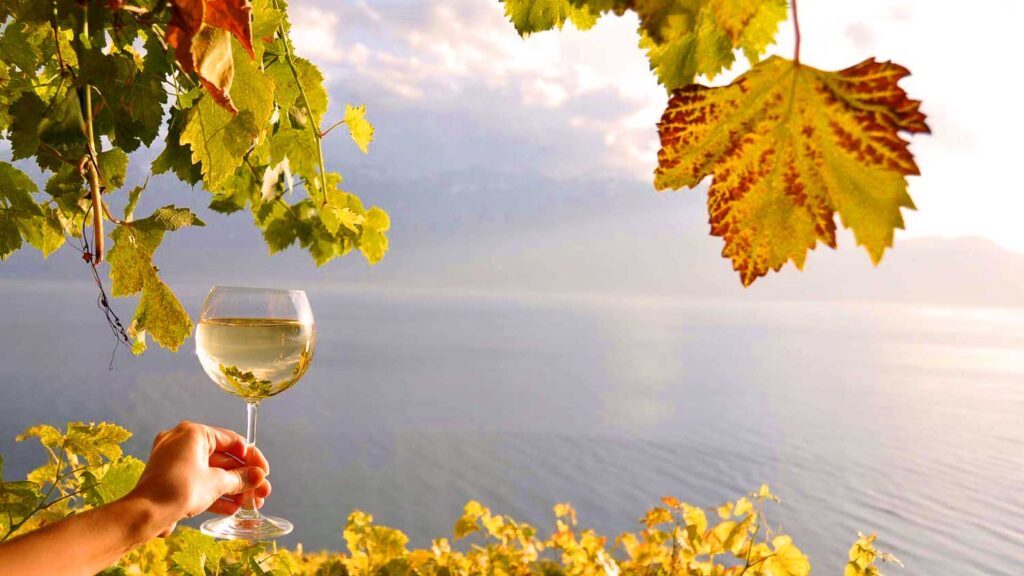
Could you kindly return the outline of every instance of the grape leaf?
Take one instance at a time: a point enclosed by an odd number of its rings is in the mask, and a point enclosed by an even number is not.
[[[255,55],[252,44],[251,25],[252,6],[248,0],[171,0],[172,16],[166,31],[166,41],[174,50],[175,56],[186,72],[196,71],[204,87],[217,103],[233,114],[237,111],[230,95],[236,60],[233,56],[231,35],[235,36],[252,59]]]
[[[217,189],[244,161],[245,156],[264,130],[273,111],[274,81],[244,56],[235,54],[234,63],[238,76],[231,93],[239,111],[237,115],[233,115],[222,108],[211,98],[205,97],[190,111],[181,134],[180,144],[191,147],[193,163],[201,163],[204,183],[208,189]]]
[[[698,75],[712,79],[724,70],[729,69],[735,61],[735,49],[741,49],[753,65],[773,40],[779,24],[786,18],[787,5],[785,0],[676,0],[669,2],[645,2],[639,1],[625,3],[637,11],[641,19],[641,47],[647,51],[651,66],[662,84],[670,91],[693,82]]]
[[[21,442],[29,438],[37,438],[43,446],[53,449],[63,448],[69,453],[85,458],[92,465],[103,464],[103,458],[114,461],[122,455],[120,444],[131,438],[131,432],[118,425],[106,422],[94,423],[70,422],[65,433],[49,425],[38,425],[29,428],[16,437],[16,441]]]
[[[82,483],[91,486],[85,493],[85,500],[94,507],[116,500],[131,491],[138,482],[138,477],[142,475],[142,469],[146,466],[144,462],[132,456],[124,456],[104,465],[102,470],[90,471],[85,472],[86,482]]]
[[[176,109],[172,109],[164,149],[151,164],[152,174],[157,175],[172,172],[181,180],[190,185],[194,185],[202,179],[202,165],[198,163],[193,163],[191,151],[188,146],[181,143],[181,132],[184,126],[184,114]]]
[[[389,248],[388,238],[385,233],[390,227],[390,220],[386,212],[377,207],[371,207],[366,213],[366,217],[362,233],[359,238],[358,247],[370,264],[375,264],[381,260]]]
[[[176,539],[179,549],[170,556],[175,567],[183,573],[192,576],[206,576],[208,572],[205,568],[209,567],[211,572],[216,572],[219,568],[220,561],[224,554],[223,545],[211,537],[205,535],[194,529],[185,529],[176,533]]]
[[[574,2],[570,0],[503,0],[505,7],[505,13],[519,33],[523,36],[556,28],[561,30],[566,20],[571,21],[579,30],[586,30],[592,27],[596,23],[598,15],[582,2]]]
[[[786,0],[717,0],[710,3],[710,9],[718,24],[729,36],[734,47],[741,48],[751,64],[756,64],[768,46],[772,44],[779,24],[786,19],[788,7]]]
[[[193,327],[192,321],[170,288],[158,277],[155,268],[146,274],[141,297],[128,332],[136,341],[131,349],[134,354],[139,354],[145,350],[145,342],[141,335],[148,334],[159,344],[173,352],[181,345],[191,332]]]
[[[752,64],[757,62],[773,39],[779,24],[787,17],[787,0],[507,0],[505,4],[506,13],[521,35],[561,27],[566,19],[571,19],[578,28],[585,29],[593,24],[601,13],[610,12],[620,15],[629,10],[635,11],[640,20],[641,47],[647,51],[651,67],[668,91],[690,84],[698,76],[713,77],[732,66],[735,60],[735,50],[741,49]]]
[[[38,191],[37,186],[28,176],[7,162],[0,162],[0,260],[4,260],[9,255],[20,248],[24,241],[39,249],[47,256],[59,247],[64,241],[63,230],[55,211],[50,207],[42,208],[34,202],[32,194]]]
[[[187,209],[166,206],[157,210],[148,217],[118,226],[110,235],[115,243],[107,255],[112,283],[111,293],[115,296],[124,296],[142,292],[133,320],[129,328],[129,335],[141,340],[133,352],[140,353],[144,348],[144,341],[139,336],[146,332],[163,347],[176,350],[192,330],[192,321],[168,286],[159,278],[157,269],[152,262],[153,254],[161,242],[166,231],[174,231],[186,226],[205,226],[203,222]]]
[[[42,212],[40,215],[17,220],[18,227],[22,238],[32,246],[40,250],[45,259],[63,245],[65,240],[64,229],[58,211],[50,206],[41,207]]]
[[[119,148],[113,148],[97,153],[97,157],[102,175],[105,181],[106,188],[105,192],[109,193],[125,184],[128,162],[128,157],[126,153]]]
[[[328,107],[328,95],[324,86],[324,77],[318,68],[306,59],[299,57],[292,57],[298,78],[292,73],[291,68],[282,57],[266,67],[266,72],[274,79],[276,90],[275,98],[284,111],[289,111],[304,107],[301,98],[304,91],[310,110],[313,114],[313,122],[315,126],[319,126]]]
[[[365,119],[365,105],[356,106],[346,105],[344,121],[348,129],[353,140],[364,154],[368,154],[368,146],[372,142],[374,133],[374,127],[369,121]]]
[[[3,481],[3,458],[0,454],[0,535],[4,535],[12,523],[20,521],[32,513],[43,499],[43,495],[40,491],[39,486],[33,482],[27,481]]]
[[[25,72],[34,73],[38,66],[38,53],[33,47],[29,40],[30,25],[22,22],[13,22],[5,27],[0,38],[0,50],[3,60],[18,67]]]
[[[745,286],[791,260],[801,269],[807,253],[819,240],[835,248],[835,212],[876,264],[892,242],[894,229],[902,226],[901,208],[913,208],[905,176],[919,174],[918,168],[899,132],[928,133],[919,101],[909,99],[897,83],[910,72],[899,65],[870,59],[839,72],[823,71],[775,57],[765,60],[727,86],[714,89],[695,84],[675,92],[658,126],[662,144],[654,182],[657,189],[694,187],[708,176],[713,176],[708,202],[712,234],[725,239],[722,255],[731,259]]]
[[[773,554],[764,558],[761,572],[767,576],[808,576],[811,568],[808,559],[793,543],[789,536],[781,535],[772,539]]]

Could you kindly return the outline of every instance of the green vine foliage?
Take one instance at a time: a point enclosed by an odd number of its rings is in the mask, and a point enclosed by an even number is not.
[[[205,223],[185,208],[167,206],[139,218],[134,211],[146,182],[127,182],[129,154],[145,146],[161,149],[147,172],[172,175],[189,186],[200,184],[210,195],[209,208],[224,215],[248,210],[272,254],[296,244],[307,250],[318,266],[356,249],[373,265],[388,249],[389,216],[378,207],[366,208],[357,196],[341,189],[342,175],[325,170],[321,143],[328,98],[321,72],[312,63],[294,54],[284,0],[5,0],[0,3],[0,135],[9,143],[12,161],[33,159],[47,179],[41,189],[13,163],[0,160],[0,261],[28,244],[47,257],[74,238],[93,267],[108,263],[112,296],[141,295],[125,338],[133,338],[133,352],[145,350],[146,333],[160,345],[175,351],[192,331],[192,321],[154,264],[154,256],[167,233]],[[374,133],[362,106],[346,106],[343,120],[356,143],[365,153]],[[108,196],[124,193],[126,209],[116,216],[108,207]],[[107,231],[114,246],[105,250]]]
[[[156,538],[125,556],[103,575],[136,575],[239,576],[243,575],[374,576],[808,576],[810,562],[789,536],[772,530],[764,514],[767,506],[780,500],[765,485],[756,491],[716,508],[701,508],[668,496],[640,517],[638,529],[610,539],[577,525],[576,511],[567,502],[554,506],[554,527],[549,536],[543,538],[535,527],[493,512],[476,501],[468,502],[449,537],[437,537],[429,548],[409,550],[407,536],[398,530],[373,523],[373,516],[358,510],[349,514],[342,533],[348,552],[307,552],[239,541],[217,541],[189,528],[179,528],[169,539]],[[71,423],[63,430],[47,425],[33,426],[17,437],[18,441],[37,439],[47,452],[46,464],[29,473],[26,481],[4,481],[0,456],[0,542],[58,520],[120,498],[133,488],[145,464],[122,452],[120,445],[132,435],[116,424]],[[860,535],[850,549],[843,576],[880,576],[878,561],[899,564],[893,556],[876,550],[874,536]]]

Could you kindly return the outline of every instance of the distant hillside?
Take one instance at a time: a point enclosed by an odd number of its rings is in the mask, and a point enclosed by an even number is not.
[[[392,212],[391,254],[371,269],[357,253],[317,269],[306,253],[293,249],[270,257],[247,212],[228,217],[205,210],[206,193],[155,179],[139,213],[173,202],[194,209],[212,225],[169,234],[155,261],[172,287],[205,286],[216,283],[306,286],[317,284],[338,284],[395,289],[465,289],[498,292],[582,293],[772,300],[905,301],[951,305],[1024,306],[1024,254],[1011,252],[980,238],[943,239],[939,238],[899,239],[876,268],[848,233],[840,236],[838,251],[820,246],[810,254],[803,273],[789,266],[743,290],[729,262],[720,257],[722,240],[708,236],[704,200],[700,192],[653,194],[645,183],[612,180],[572,181],[521,177],[515,189],[495,175],[458,173],[419,183],[393,175],[373,177],[357,173],[350,179],[354,187],[375,198]],[[23,250],[0,264],[0,283],[8,279],[89,282],[88,270],[74,251],[65,249],[45,262],[33,249]]]

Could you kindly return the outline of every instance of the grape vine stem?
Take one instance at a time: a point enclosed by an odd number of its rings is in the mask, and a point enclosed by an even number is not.
[[[296,82],[301,99],[307,115],[307,124],[317,145],[316,150],[319,169],[319,176],[322,199],[322,205],[327,205],[327,184],[325,163],[323,155],[322,136],[318,123],[314,121],[314,115],[293,58],[284,22],[278,26],[278,35],[282,40],[286,61]],[[277,0],[272,0],[275,11],[279,9]]]
[[[800,64],[801,34],[798,15],[798,0],[792,0],[792,14],[795,37],[794,60],[796,64]]]

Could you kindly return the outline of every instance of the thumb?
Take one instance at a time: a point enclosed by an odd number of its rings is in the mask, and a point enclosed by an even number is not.
[[[265,472],[260,468],[255,466],[247,466],[230,470],[214,469],[219,472],[218,476],[218,490],[223,495],[233,495],[252,490],[261,484],[264,480],[266,476]]]

